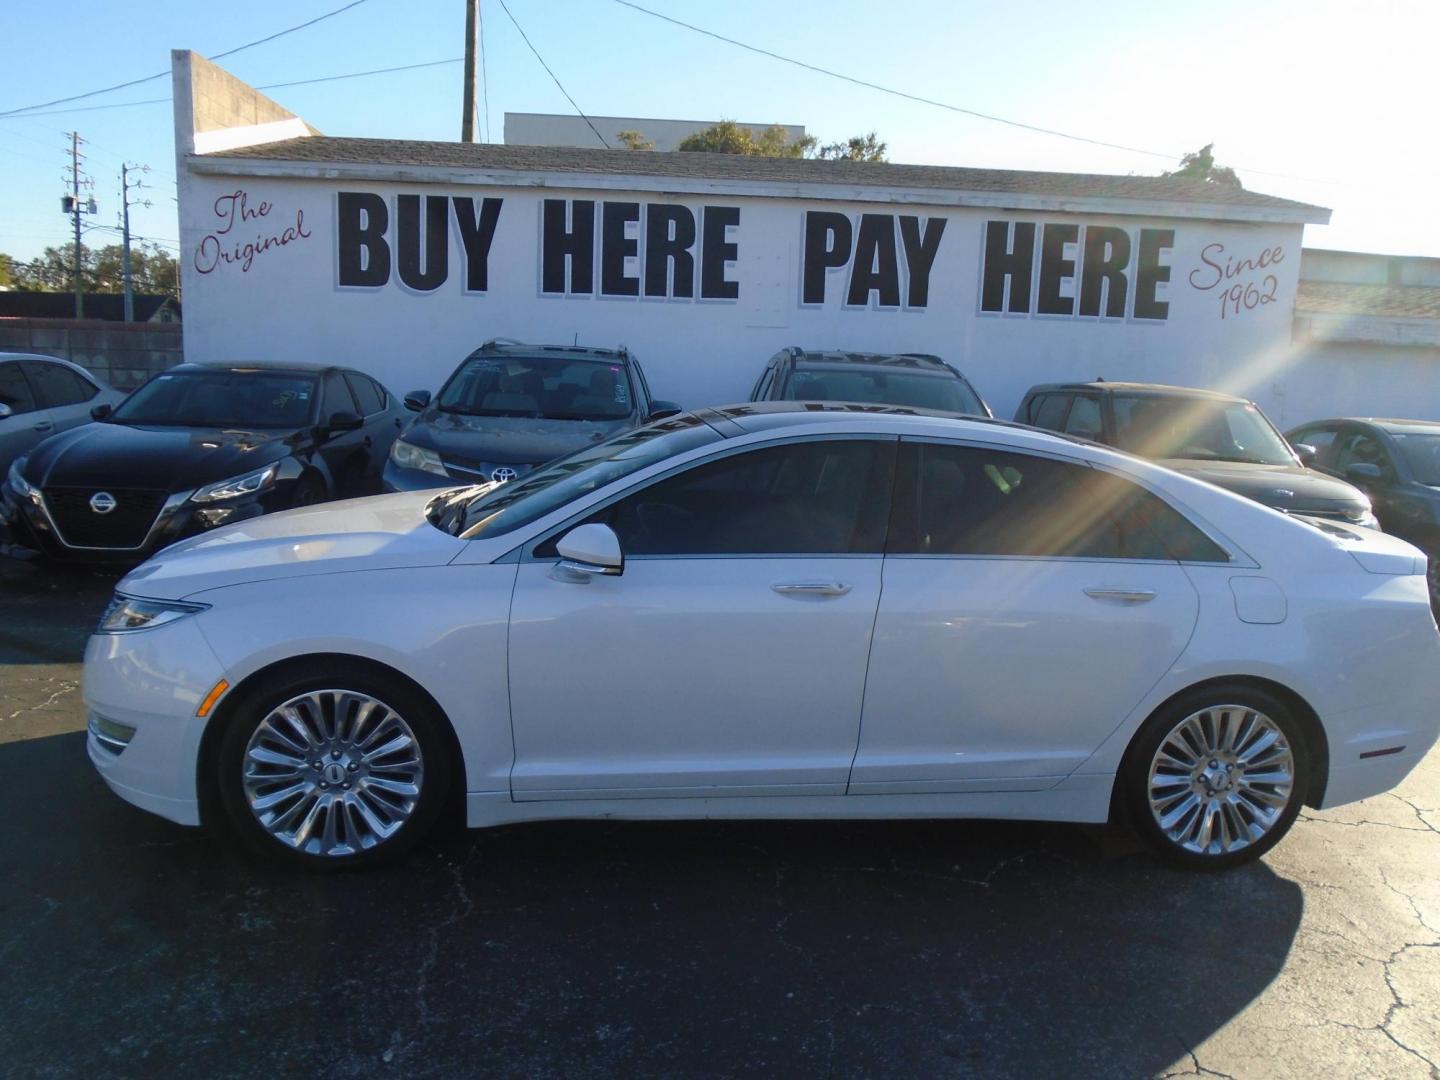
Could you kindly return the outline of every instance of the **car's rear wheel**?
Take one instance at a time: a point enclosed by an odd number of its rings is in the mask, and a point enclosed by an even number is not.
[[[1187,694],[1163,707],[1143,725],[1126,757],[1123,779],[1132,822],[1161,857],[1185,869],[1224,870],[1260,857],[1281,839],[1298,816],[1310,778],[1310,759],[1302,727],[1291,707],[1277,696],[1252,686],[1219,684]]]
[[[374,865],[398,859],[429,831],[444,802],[451,775],[448,748],[432,706],[409,687],[364,673],[321,670],[265,687],[231,706],[219,756],[219,791],[228,817],[248,846],[266,856],[321,870]]]

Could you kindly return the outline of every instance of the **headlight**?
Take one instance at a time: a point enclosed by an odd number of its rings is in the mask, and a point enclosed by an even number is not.
[[[8,472],[8,482],[13,491],[19,496],[38,502],[41,496],[40,489],[29,483],[23,476],[23,468],[27,458],[21,457],[13,462]]]
[[[191,496],[191,500],[197,502],[212,502],[240,497],[254,494],[273,486],[278,470],[278,463],[272,463],[264,468],[239,476],[207,485],[199,489]]]
[[[1376,516],[1370,508],[1345,511],[1346,520],[1350,523],[1358,526],[1373,529],[1379,529],[1380,525]]]
[[[97,633],[118,633],[150,629],[207,609],[210,605],[202,604],[142,599],[116,594],[97,626]]]
[[[391,446],[390,459],[399,467],[420,470],[444,476],[448,475],[437,454],[397,438]]]

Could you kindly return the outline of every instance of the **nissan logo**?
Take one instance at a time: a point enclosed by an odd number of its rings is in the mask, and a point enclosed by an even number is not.
[[[103,515],[111,512],[117,507],[117,501],[113,495],[105,491],[95,492],[89,500],[89,505],[94,513]]]
[[[498,483],[503,483],[508,482],[516,478],[518,474],[516,470],[507,466],[502,466],[493,470],[491,474],[491,479]]]

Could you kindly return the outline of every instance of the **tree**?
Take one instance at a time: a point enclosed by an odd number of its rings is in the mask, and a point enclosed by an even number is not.
[[[142,242],[131,246],[132,287],[136,294],[179,296],[179,269],[177,259],[154,243]],[[13,287],[19,289],[68,293],[73,287],[73,247],[67,246],[46,248],[43,254],[28,263],[15,265],[12,274]],[[96,250],[81,244],[81,271],[85,290],[97,293],[123,293],[123,247],[118,244],[110,244]]]
[[[887,160],[886,154],[887,144],[878,140],[876,132],[872,131],[862,136],[853,136],[846,141],[827,144],[820,147],[817,156],[822,159],[837,160],[846,160],[883,163]]]
[[[617,133],[616,138],[628,149],[634,151],[654,151],[654,143],[638,131],[627,129]]]
[[[1210,143],[1195,152],[1183,156],[1178,170],[1164,173],[1164,177],[1177,177],[1198,179],[1222,186],[1238,188],[1244,187],[1232,167],[1216,165],[1212,151],[1214,144]]]
[[[757,136],[732,120],[722,120],[718,124],[688,137],[679,144],[679,151],[722,153],[755,156],[884,162],[886,146],[874,132],[821,146],[814,135],[805,135],[792,140],[783,127],[776,125],[767,128]]]
[[[13,278],[15,271],[15,259],[8,254],[0,253],[0,289],[8,289],[13,288]]]

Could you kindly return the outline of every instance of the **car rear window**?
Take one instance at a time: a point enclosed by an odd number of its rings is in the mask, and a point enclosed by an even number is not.
[[[828,368],[802,368],[795,371],[784,393],[784,400],[841,401],[933,409],[984,416],[986,411],[978,396],[965,381],[954,376],[914,371]]]

